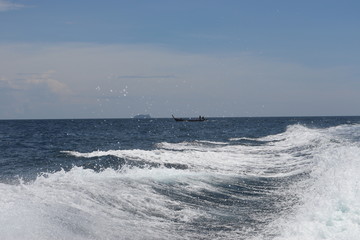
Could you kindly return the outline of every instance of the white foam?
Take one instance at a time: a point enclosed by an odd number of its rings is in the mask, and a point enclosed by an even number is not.
[[[188,169],[184,170],[168,169],[163,167],[157,168],[131,168],[127,166],[120,172],[109,169],[101,173],[96,173],[86,170],[74,169],[68,173],[62,173],[69,177],[73,174],[80,174],[78,181],[90,181],[89,188],[96,186],[90,193],[97,195],[97,189],[102,189],[98,182],[104,182],[102,177],[106,178],[104,185],[108,188],[112,185],[106,182],[113,182],[120,185],[123,191],[119,192],[111,188],[104,190],[103,195],[113,191],[119,195],[123,194],[125,202],[111,195],[109,198],[119,201],[119,206],[126,206],[127,210],[131,209],[130,213],[116,213],[128,220],[121,221],[115,218],[114,222],[122,226],[129,225],[136,229],[133,225],[137,222],[149,226],[148,230],[154,231],[156,236],[163,234],[169,237],[176,226],[165,221],[163,227],[159,222],[152,224],[149,218],[139,219],[135,213],[149,213],[153,207],[164,216],[169,214],[170,218],[186,221],[186,219],[205,214],[190,208],[185,208],[174,216],[175,212],[161,206],[165,202],[168,206],[179,204],[168,199],[163,196],[159,198],[152,188],[158,184],[187,183],[184,187],[191,191],[211,188],[209,182],[212,177],[226,178],[236,176],[277,177],[284,177],[307,172],[309,177],[282,190],[285,197],[289,195],[296,196],[298,203],[295,208],[286,210],[284,214],[272,223],[262,236],[271,236],[276,239],[357,239],[360,234],[360,154],[359,133],[360,125],[345,125],[321,129],[313,129],[298,125],[289,126],[285,132],[252,140],[265,142],[258,146],[250,146],[200,142],[166,143],[160,143],[155,150],[121,150],[97,151],[86,153],[71,151],[65,152],[74,156],[88,158],[112,155],[127,160],[136,160],[155,163],[162,165],[169,163],[187,165]],[[150,199],[148,204],[137,198],[144,193]],[[104,216],[103,221],[102,227],[106,227],[107,216]],[[135,210],[141,205],[146,205],[145,209]],[[52,174],[50,179],[54,178],[61,173]],[[91,175],[90,180],[86,180],[86,174]],[[91,207],[83,211],[88,214]],[[35,185],[42,181],[38,178]],[[109,236],[116,236],[111,234],[109,229]],[[77,198],[73,195],[72,201]]]
[[[229,141],[239,141],[243,140],[256,141],[259,139],[257,138],[251,138],[245,137],[242,137],[238,138],[230,138]]]
[[[305,170],[300,167],[307,165],[309,159],[305,157],[294,157],[294,154],[300,154],[299,152],[290,152],[293,147],[300,147],[309,143],[309,138],[317,138],[314,136],[309,137],[308,134],[297,139],[290,133],[286,133],[268,137],[265,139],[271,143],[258,146],[230,145],[220,142],[215,142],[207,143],[197,141],[193,142],[169,143],[165,142],[157,144],[157,149],[151,150],[142,150],[138,149],[128,150],[120,150],[98,151],[83,153],[72,151],[64,152],[75,156],[89,158],[106,156],[110,155],[129,160],[137,160],[147,162],[162,164],[177,164],[186,165],[191,171],[224,174],[239,176],[240,175],[249,175],[269,177],[274,177],[285,176],[298,173]],[[304,148],[302,154],[307,154],[312,149]],[[288,140],[275,143],[271,142],[278,139],[287,139]],[[304,130],[300,128],[300,133]]]
[[[311,177],[307,182],[297,183],[288,191],[297,193],[300,199],[299,205],[288,215],[281,218],[272,225],[273,229],[280,230],[280,235],[275,239],[321,239],[352,240],[359,239],[360,233],[360,148],[359,142],[348,141],[358,134],[359,126],[351,126],[347,125],[321,130],[310,130],[323,134],[323,137],[328,137],[333,140],[319,146],[313,153],[313,158],[315,164],[311,172]],[[346,137],[343,139],[345,131]]]
[[[178,225],[207,214],[197,209],[182,205],[178,202],[172,200],[154,190],[157,184],[166,184],[181,177],[182,182],[191,181],[194,176],[190,172],[171,169],[127,169],[120,172],[110,169],[99,173],[81,168],[75,167],[68,172],[63,171],[39,176],[33,183],[14,185],[0,184],[0,239],[143,239],[146,235],[146,239],[177,239],[176,229]]]

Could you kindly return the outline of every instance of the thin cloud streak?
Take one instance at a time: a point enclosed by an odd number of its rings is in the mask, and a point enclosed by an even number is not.
[[[165,79],[176,78],[175,76],[171,75],[146,75],[148,76],[144,75],[124,75],[122,76],[115,76],[115,78],[122,79]]]
[[[0,12],[10,11],[12,10],[16,10],[22,8],[26,7],[25,6],[25,5],[13,3],[13,2],[5,0],[0,0]]]
[[[16,74],[21,78],[17,77],[12,79],[0,78],[0,82],[3,86],[7,86],[9,90],[10,89],[24,91],[26,92],[27,90],[32,88],[35,86],[43,86],[45,87],[55,94],[62,95],[69,93],[68,87],[63,83],[53,78],[54,71],[50,70],[42,73],[20,73]],[[0,88],[2,88],[1,84]]]

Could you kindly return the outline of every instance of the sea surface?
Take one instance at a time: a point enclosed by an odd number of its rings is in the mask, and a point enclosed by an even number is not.
[[[321,239],[352,240],[359,239],[360,233],[360,117],[306,117],[302,118],[214,118],[204,122],[176,122],[171,119],[107,119],[85,120],[0,120],[0,240],[113,239],[200,239],[301,240]]]

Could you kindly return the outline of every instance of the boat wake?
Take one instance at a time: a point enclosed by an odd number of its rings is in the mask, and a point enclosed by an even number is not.
[[[74,166],[70,170],[44,173],[38,176],[34,181],[15,184],[0,183],[0,211],[1,239],[39,239],[145,239],[189,239],[357,239],[360,234],[360,175],[360,148],[359,139],[360,125],[345,125],[320,129],[310,128],[300,125],[291,125],[283,133],[257,138],[245,138],[240,136],[223,142],[201,140],[175,143],[167,142],[158,142],[151,150],[135,149],[80,152],[72,149],[61,153],[82,162],[111,158],[115,158],[117,163],[100,170],[84,166]]]

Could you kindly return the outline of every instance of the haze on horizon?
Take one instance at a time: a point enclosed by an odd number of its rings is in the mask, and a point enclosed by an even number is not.
[[[226,117],[281,116],[317,116],[360,115],[360,66],[360,14],[360,1],[284,1],[191,0],[177,1],[160,0],[118,1],[92,1],[0,0],[0,119],[99,118],[128,118],[138,114],[149,114],[153,117],[190,116]]]

